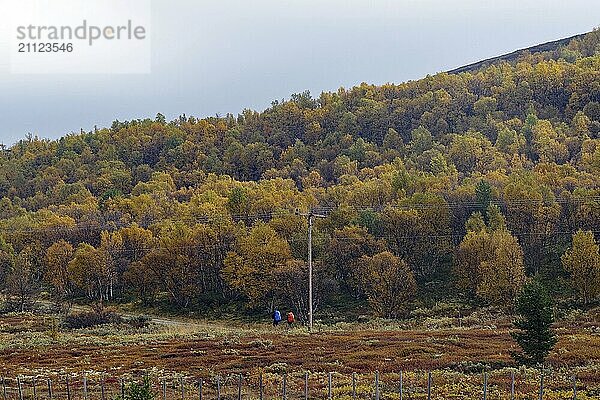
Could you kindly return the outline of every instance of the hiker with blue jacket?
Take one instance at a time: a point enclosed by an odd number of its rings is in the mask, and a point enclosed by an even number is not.
[[[276,309],[273,314],[273,326],[278,326],[282,319],[280,311]]]

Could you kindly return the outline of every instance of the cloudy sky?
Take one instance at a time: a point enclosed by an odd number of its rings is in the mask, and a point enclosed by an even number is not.
[[[367,82],[377,84],[410,80],[532,45],[588,31],[600,24],[600,2],[595,0],[313,0],[152,0],[152,64],[150,74],[11,74],[4,60],[0,59],[0,141],[11,144],[30,133],[53,139],[72,131],[89,130],[95,125],[108,127],[114,119],[122,120],[155,116],[159,111],[170,119],[182,114],[201,116],[238,112],[245,108],[264,109],[273,101],[307,89],[314,94]],[[7,7],[12,0],[0,0],[0,7]]]

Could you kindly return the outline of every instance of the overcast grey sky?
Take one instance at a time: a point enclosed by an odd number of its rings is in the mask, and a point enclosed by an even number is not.
[[[159,111],[171,119],[183,113],[199,117],[230,112],[237,113],[244,108],[263,109],[273,101],[307,89],[317,96],[321,92],[368,82],[377,84],[410,80],[532,45],[588,31],[600,24],[600,1],[594,0],[324,0],[152,0],[152,74],[142,75],[13,75],[0,69],[0,141],[11,144],[29,132],[43,137],[56,138],[71,131],[90,130],[94,125],[109,126],[112,120],[154,117]]]

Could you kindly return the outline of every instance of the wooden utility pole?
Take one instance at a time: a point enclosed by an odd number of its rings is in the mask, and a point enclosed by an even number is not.
[[[309,289],[308,298],[309,296],[308,303],[309,331],[312,332],[313,328],[313,299],[312,268],[312,236],[313,218],[326,218],[325,215],[314,214],[312,210],[307,213],[301,213],[298,208],[294,211],[296,215],[307,217],[308,221],[308,283]]]

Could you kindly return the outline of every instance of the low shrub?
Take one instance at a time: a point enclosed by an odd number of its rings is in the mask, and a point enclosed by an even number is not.
[[[145,315],[138,315],[140,316],[136,316],[125,318],[124,323],[134,328],[135,328],[139,329],[148,327],[151,321],[151,318]]]
[[[272,340],[264,339],[266,340],[260,339],[255,339],[249,343],[250,346],[255,348],[266,349],[272,349],[273,347],[273,342]]]
[[[125,386],[124,391],[124,397],[118,396],[113,399],[115,400],[152,400],[156,398],[156,393],[152,389],[152,385],[150,380],[147,376],[142,382],[133,382]]]
[[[79,329],[92,327],[107,324],[118,324],[124,322],[123,318],[115,312],[110,310],[94,310],[94,311],[74,313],[67,316],[64,321],[65,327],[72,329]]]
[[[265,368],[265,372],[275,374],[282,374],[287,372],[288,368],[288,364],[283,362],[278,362],[280,363],[274,363],[270,365]]]

